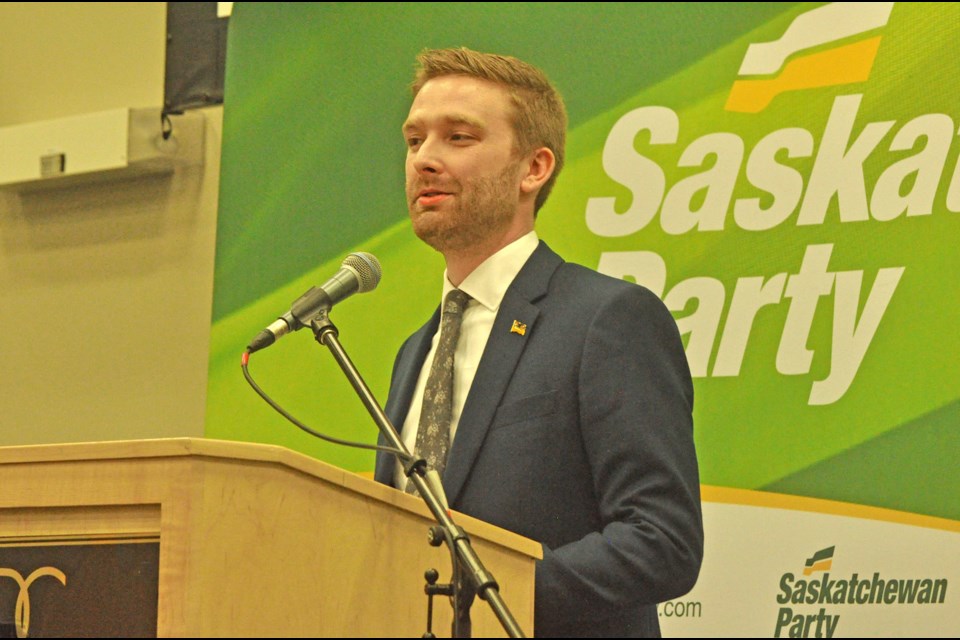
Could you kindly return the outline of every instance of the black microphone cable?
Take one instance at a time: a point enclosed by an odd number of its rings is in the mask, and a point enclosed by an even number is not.
[[[248,366],[251,351],[247,350],[242,354],[241,365],[244,377],[257,394],[275,410],[293,424],[310,435],[331,443],[346,446],[389,453],[395,455],[405,463],[414,461],[414,457],[400,450],[391,447],[354,442],[341,439],[326,435],[312,429],[288,412],[265,393],[253,379]]]

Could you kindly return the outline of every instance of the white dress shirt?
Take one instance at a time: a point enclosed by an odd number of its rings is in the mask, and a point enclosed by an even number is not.
[[[471,296],[463,316],[460,333],[454,357],[454,382],[452,416],[450,431],[451,444],[454,439],[461,414],[503,297],[516,276],[535,250],[539,242],[536,232],[531,231],[488,258],[464,279],[459,288]],[[414,452],[422,405],[424,390],[440,337],[439,330],[433,336],[431,348],[424,361],[402,430],[402,439],[409,451]],[[402,466],[398,462],[394,477],[394,486],[403,488],[406,484]],[[454,288],[444,271],[441,305],[447,294]]]

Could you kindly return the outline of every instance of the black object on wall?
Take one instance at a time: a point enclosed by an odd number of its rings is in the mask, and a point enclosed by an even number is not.
[[[164,98],[164,114],[175,114],[191,109],[223,103],[227,31],[228,18],[217,18],[217,2],[167,2],[167,32]]]

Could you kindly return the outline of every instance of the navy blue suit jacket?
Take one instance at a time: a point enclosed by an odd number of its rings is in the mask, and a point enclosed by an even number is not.
[[[464,407],[442,481],[451,508],[542,542],[544,554],[536,569],[535,630],[536,636],[659,636],[656,603],[684,594],[695,584],[701,562],[703,541],[698,472],[692,433],[692,382],[675,321],[660,300],[646,289],[566,262],[541,242],[505,295]],[[403,344],[395,363],[386,411],[394,425],[402,425],[423,363],[439,323],[439,308],[430,321]],[[395,460],[382,452],[377,459],[376,480],[391,485]],[[515,320],[527,325],[524,336],[510,330]]]

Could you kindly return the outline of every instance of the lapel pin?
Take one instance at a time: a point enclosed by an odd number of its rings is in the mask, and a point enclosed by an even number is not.
[[[527,325],[517,320],[514,320],[510,330],[511,333],[515,333],[524,336],[527,329]]]

